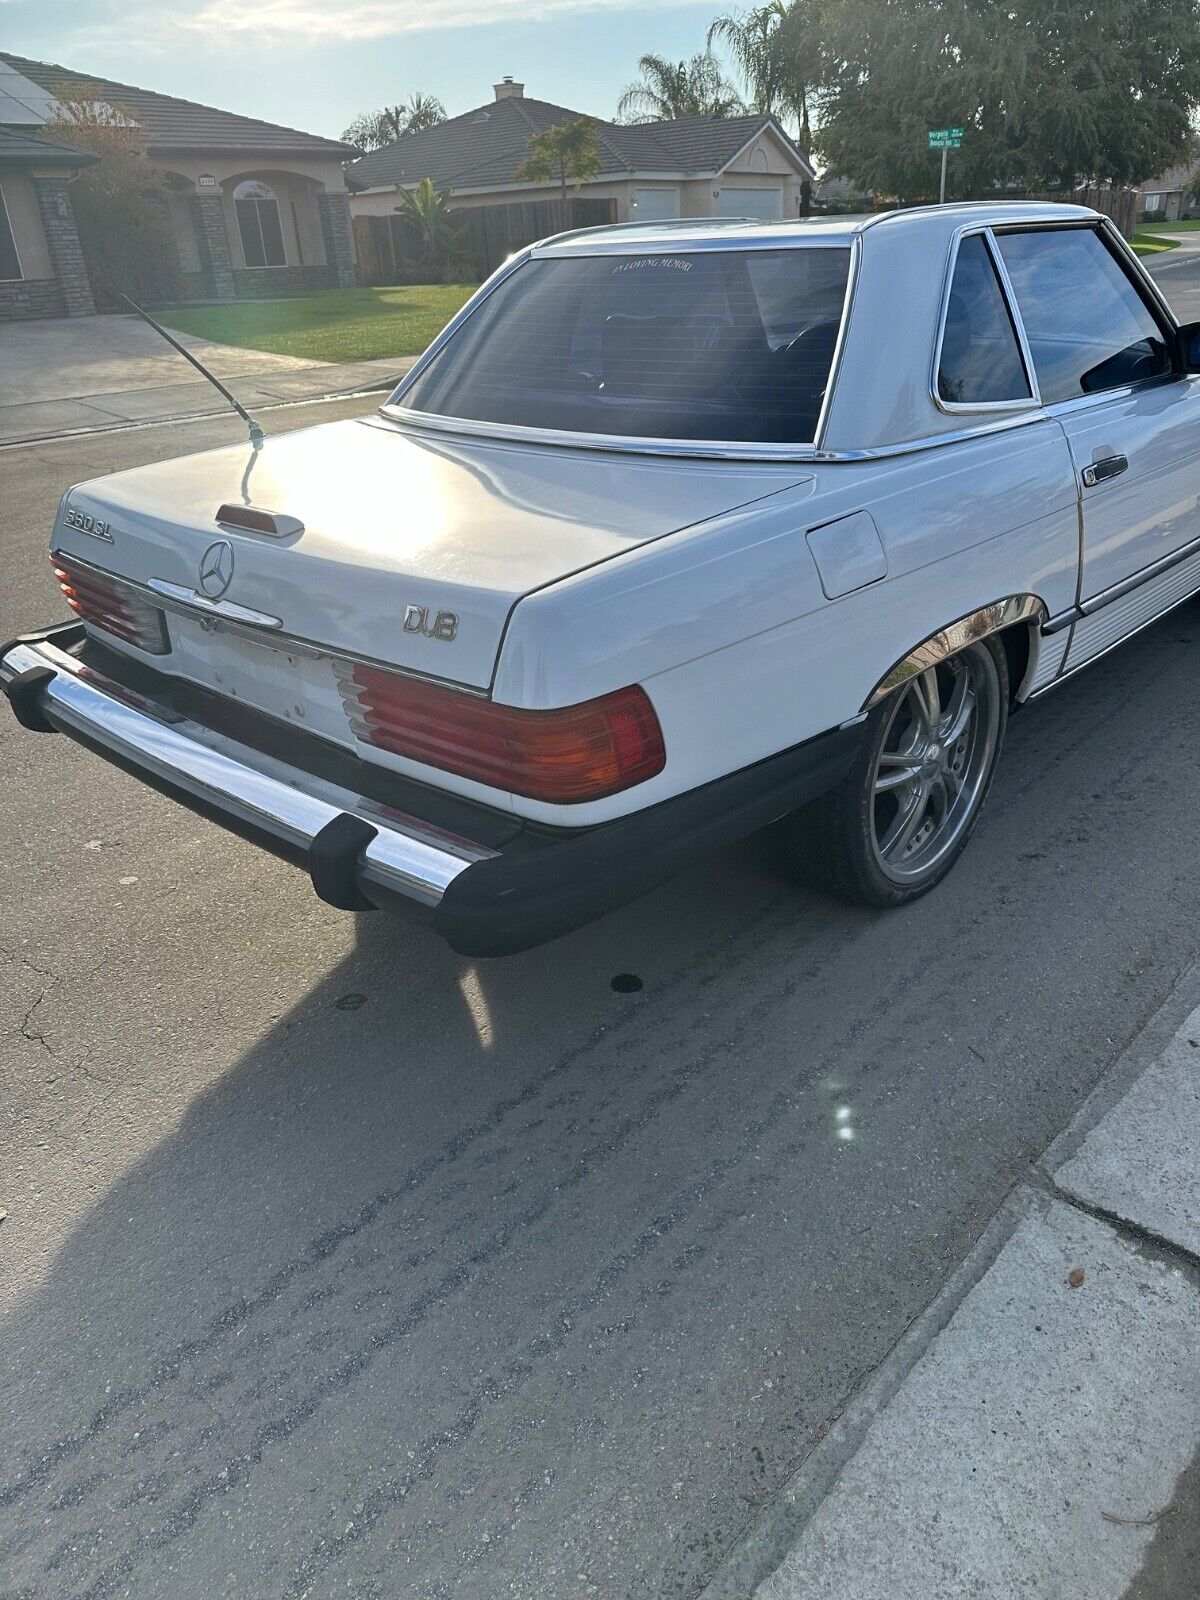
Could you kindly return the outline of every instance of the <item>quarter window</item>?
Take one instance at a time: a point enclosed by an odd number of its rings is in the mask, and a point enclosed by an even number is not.
[[[277,199],[274,193],[267,185],[257,181],[243,181],[234,191],[234,200],[246,267],[255,268],[282,266],[286,264]]]
[[[9,281],[20,280],[23,276],[3,193],[0,189],[0,281]]]
[[[1171,360],[1163,331],[1112,252],[1093,229],[1077,229],[1002,233],[998,241],[1025,328],[1044,403],[1051,404],[1161,377],[1171,371]]]
[[[990,252],[982,234],[965,237],[959,249],[947,307],[938,377],[938,393],[948,404],[983,405],[1029,400],[1032,395],[1013,324]]]

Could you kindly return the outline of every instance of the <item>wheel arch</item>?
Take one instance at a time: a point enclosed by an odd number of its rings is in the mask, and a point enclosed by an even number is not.
[[[1034,653],[1032,635],[1034,629],[1044,623],[1048,614],[1045,604],[1030,592],[1005,597],[973,611],[929,635],[900,658],[878,682],[862,706],[862,713],[869,712],[890,694],[918,675],[977,641],[996,634],[1006,634],[1005,645],[1010,675],[1012,697],[1016,699]]]

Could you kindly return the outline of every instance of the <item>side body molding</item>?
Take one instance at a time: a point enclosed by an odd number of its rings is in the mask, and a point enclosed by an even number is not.
[[[975,611],[931,635],[894,665],[880,681],[865,702],[862,711],[868,712],[895,690],[924,671],[957,653],[973,642],[1022,622],[1045,622],[1047,614],[1044,604],[1033,594],[1020,594],[999,600]]]

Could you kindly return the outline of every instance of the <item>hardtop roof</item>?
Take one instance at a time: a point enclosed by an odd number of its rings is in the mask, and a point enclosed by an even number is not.
[[[875,228],[905,226],[941,237],[956,227],[1093,220],[1100,214],[1082,206],[1037,202],[986,202],[949,204],[867,214],[774,220],[702,218],[616,225],[571,231],[542,241],[534,248],[538,254],[622,253],[648,247],[674,251],[701,249],[787,248],[808,245],[849,246],[857,236]]]

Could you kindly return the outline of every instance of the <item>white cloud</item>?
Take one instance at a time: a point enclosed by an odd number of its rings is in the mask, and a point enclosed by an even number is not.
[[[205,0],[199,7],[177,14],[156,6],[155,32],[202,34],[210,40],[246,33],[300,42],[376,40],[409,33],[512,21],[534,21],[568,13],[639,9],[664,9],[687,3],[691,0],[350,0],[333,6],[328,0],[241,0]]]

